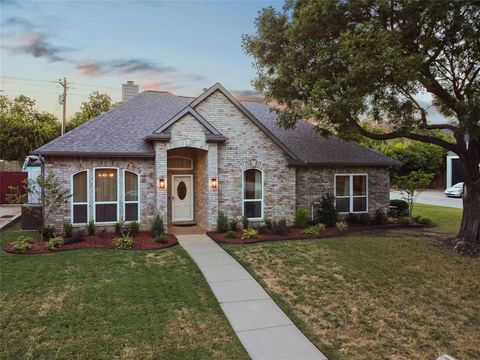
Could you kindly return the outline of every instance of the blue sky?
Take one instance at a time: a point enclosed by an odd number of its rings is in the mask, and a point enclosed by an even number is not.
[[[12,97],[22,93],[36,100],[38,108],[61,116],[61,107],[58,103],[58,95],[62,91],[54,81],[64,76],[72,82],[68,104],[68,116],[73,115],[82,101],[86,100],[91,91],[107,92],[115,101],[121,100],[121,83],[131,79],[140,84],[141,89],[167,90],[180,95],[197,95],[205,88],[219,81],[229,90],[238,95],[249,95],[254,91],[250,83],[255,75],[251,58],[244,54],[241,47],[241,35],[247,33],[255,33],[254,20],[261,7],[273,6],[280,10],[284,1],[104,1],[25,1],[1,0],[1,94]]]

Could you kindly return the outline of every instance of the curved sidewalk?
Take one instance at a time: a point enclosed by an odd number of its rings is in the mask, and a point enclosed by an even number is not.
[[[326,358],[300,331],[274,302],[253,277],[231,256],[205,234],[192,234],[190,235],[177,235],[178,241],[198,265],[211,288],[238,337],[252,359],[279,360],[286,359],[307,360],[325,360]]]

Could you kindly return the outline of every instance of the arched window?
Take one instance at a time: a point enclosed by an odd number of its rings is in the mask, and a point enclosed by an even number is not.
[[[88,170],[84,170],[73,175],[72,178],[72,182],[71,186],[72,192],[71,220],[72,224],[86,224],[88,221]]]
[[[118,221],[118,170],[115,168],[97,168],[95,171],[94,181],[95,187],[95,223],[113,223]]]
[[[167,160],[167,166],[168,170],[193,170],[193,160],[189,158],[182,156],[169,156]]]
[[[244,171],[243,176],[243,215],[250,219],[259,220],[263,219],[263,174],[261,170],[255,169],[249,169]]]
[[[139,192],[139,176],[135,173],[125,170],[124,173],[124,221],[140,221],[140,208],[139,203],[140,199]]]

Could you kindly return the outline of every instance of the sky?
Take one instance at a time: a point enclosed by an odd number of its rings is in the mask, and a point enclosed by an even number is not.
[[[56,81],[65,76],[70,85],[67,100],[67,118],[71,117],[91,92],[97,91],[109,94],[114,101],[121,101],[121,84],[131,79],[140,85],[140,90],[166,90],[178,95],[197,96],[207,87],[219,82],[236,96],[249,96],[257,94],[250,83],[255,76],[251,58],[244,53],[241,46],[241,35],[255,33],[254,21],[259,10],[270,5],[280,10],[284,1],[89,1],[30,1],[0,0],[0,46],[1,94],[12,98],[20,94],[28,96],[35,100],[39,110],[51,112],[61,118],[62,107],[57,100],[63,89]]]

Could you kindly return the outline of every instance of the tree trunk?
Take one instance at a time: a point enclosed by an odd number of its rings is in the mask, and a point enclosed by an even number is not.
[[[461,225],[455,249],[456,251],[472,255],[480,253],[480,177],[478,149],[471,149],[475,151],[468,153],[466,157],[460,156],[465,173],[463,205],[463,212]],[[478,142],[473,146],[478,147]]]

